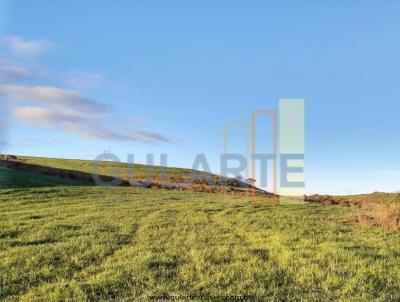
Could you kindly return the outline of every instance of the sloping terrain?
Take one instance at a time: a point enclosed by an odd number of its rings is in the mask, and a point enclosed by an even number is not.
[[[3,166],[0,166],[0,188],[17,188],[38,187],[61,186],[73,186],[92,185],[92,183],[60,177],[54,176],[50,176],[27,172],[7,168]]]
[[[270,193],[251,197],[243,194],[214,194],[184,190],[165,190],[154,184],[142,188],[123,186],[108,188],[93,185],[90,161],[21,157],[0,160],[0,205],[0,300],[9,301],[210,301],[235,301],[239,299],[253,301],[400,301],[400,233],[392,228],[366,228],[350,219],[354,213],[348,209],[363,209],[363,201],[378,200],[382,205],[395,204],[394,196],[378,194],[346,198],[319,196],[307,197],[308,203],[281,204]],[[101,176],[113,178],[110,167],[120,169],[123,181],[128,172],[126,164],[102,162]],[[192,170],[171,168],[168,172],[169,181],[187,180]],[[138,176],[145,177],[148,167],[137,165]],[[220,189],[240,189],[221,182]]]
[[[81,181],[81,182],[94,183],[94,174],[98,175],[100,180],[100,184],[109,184],[111,183],[124,186],[152,187],[190,191],[203,192],[226,192],[234,194],[250,194],[265,196],[272,196],[273,194],[266,192],[237,179],[223,177],[205,172],[179,168],[163,168],[159,166],[152,166],[136,164],[119,163],[107,161],[98,162],[86,160],[75,160],[16,156],[3,156],[0,160],[0,165],[9,169],[27,172],[36,174]],[[151,175],[150,179],[147,175]]]

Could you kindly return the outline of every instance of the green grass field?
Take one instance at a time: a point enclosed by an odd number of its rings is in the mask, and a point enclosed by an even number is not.
[[[28,172],[25,172],[11,169],[0,166],[0,188],[6,188],[19,187],[17,188],[26,187],[35,187],[58,186],[90,185],[90,183],[85,182],[76,180],[72,180],[64,178],[52,176],[40,175]]]
[[[99,162],[95,167],[92,160],[85,160],[49,158],[36,157],[18,156],[19,159],[29,164],[32,164],[56,168],[89,173],[93,173],[95,170],[98,174],[114,176],[118,176],[124,178],[128,178],[128,164],[121,162],[122,163],[112,162]],[[159,166],[151,166],[139,164],[134,164],[132,169],[133,177],[138,178],[146,178],[148,173],[150,167],[154,176],[159,176],[161,170]],[[167,177],[188,177],[194,171],[190,169],[168,167],[166,169]],[[197,172],[203,175],[207,175],[203,172]]]
[[[317,204],[286,205],[262,203],[254,204],[246,197],[125,187],[107,188],[88,186],[52,186],[54,187],[0,189],[0,299],[6,301],[147,301],[162,296],[176,297],[178,302],[191,297],[193,301],[233,301],[233,296],[247,295],[262,301],[400,301],[400,234],[395,231],[344,224],[345,209]]]

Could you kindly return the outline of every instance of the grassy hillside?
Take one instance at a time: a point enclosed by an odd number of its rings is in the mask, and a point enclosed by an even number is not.
[[[58,177],[42,175],[11,169],[6,168],[0,166],[0,188],[27,187],[35,187],[54,186],[89,185],[93,185],[90,183]]]
[[[89,160],[63,159],[19,156],[17,158],[27,163],[32,164],[56,168],[91,173],[94,171],[93,161]],[[128,178],[128,166],[126,163],[106,162],[101,162],[98,167],[98,173],[101,174],[114,176],[114,171],[117,171],[119,176],[123,178]],[[142,179],[146,178],[149,169],[152,169],[155,177],[159,176],[161,171],[159,166],[151,166],[139,164],[133,164],[134,177],[138,179]],[[188,177],[193,170],[188,169],[168,167],[166,170],[167,176],[171,178]],[[206,175],[206,173],[198,172]]]
[[[255,301],[400,301],[400,234],[391,223],[389,228],[368,227],[355,223],[354,217],[366,217],[367,204],[375,206],[368,219],[378,226],[388,226],[379,222],[377,218],[394,219],[393,213],[399,209],[397,196],[387,194],[361,195],[348,198],[316,195],[309,198],[312,203],[279,204],[274,198],[205,193],[146,188],[120,187],[109,188],[99,187],[75,179],[77,171],[91,177],[92,161],[23,157],[17,161],[36,166],[34,173],[0,167],[0,284],[0,301],[145,301],[152,300],[231,301],[237,296]],[[123,177],[128,174],[127,164],[104,162],[100,174],[111,175],[113,169],[118,168]],[[168,168],[168,181],[179,181],[188,177],[193,171],[186,169]],[[145,178],[148,166],[135,165],[135,178]],[[49,167],[65,177],[43,175],[40,167]],[[160,172],[159,167],[154,167],[156,176]]]
[[[34,157],[10,156],[0,156],[0,166],[15,170],[42,175],[81,181],[85,183],[95,183],[99,185],[115,184],[125,186],[155,187],[189,191],[204,192],[230,192],[234,194],[248,195],[250,190],[252,194],[266,196],[271,196],[272,194],[257,188],[237,179],[224,177],[205,172],[188,169],[154,166],[135,164],[119,163],[108,161],[97,161],[45,158]],[[93,175],[97,175],[97,181],[96,179]]]
[[[145,301],[162,296],[193,296],[195,301],[232,300],[232,296],[245,295],[265,301],[400,301],[400,233],[379,228],[366,228],[356,225],[344,225],[345,208],[326,206],[317,203],[301,205],[275,205],[267,199],[260,199],[256,205],[246,197],[125,187],[109,188],[85,186],[18,189],[0,189],[0,300],[9,301],[131,301],[137,298]]]

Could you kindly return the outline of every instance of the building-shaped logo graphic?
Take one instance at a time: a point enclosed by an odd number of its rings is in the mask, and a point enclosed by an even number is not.
[[[246,160],[245,178],[257,179],[257,185],[261,187],[267,186],[258,180],[259,175],[267,175],[269,171],[264,171],[266,164],[260,164],[263,158],[265,163],[268,159],[268,164],[272,164],[272,177],[267,177],[268,184],[273,192],[285,196],[303,196],[305,191],[304,172],[304,99],[279,99],[279,110],[253,110],[251,116],[251,120],[238,120],[225,122],[224,137],[224,151],[226,155],[229,151],[229,130],[231,126],[236,125],[244,126],[245,130],[245,145],[243,155]],[[272,132],[263,131],[258,125],[257,121],[266,115],[272,120]],[[270,140],[273,149],[268,152],[258,150],[258,144],[262,140]]]

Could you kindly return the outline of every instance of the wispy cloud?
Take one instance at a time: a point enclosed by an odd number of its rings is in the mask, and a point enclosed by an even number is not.
[[[8,51],[10,55],[18,57],[28,58],[39,55],[51,49],[52,45],[49,41],[43,40],[26,40],[21,37],[17,36],[13,36],[9,37],[4,37],[0,39],[0,44]]]
[[[64,113],[51,111],[45,108],[24,106],[13,109],[13,116],[21,122],[29,126],[56,129],[71,132],[89,138],[117,141],[130,141],[153,142],[168,142],[169,140],[160,134],[146,131],[126,130],[122,130],[119,132],[108,128],[101,124],[101,120],[96,121],[75,115],[65,114]]]
[[[29,76],[31,72],[29,68],[25,66],[21,66],[13,62],[6,60],[0,60],[0,80],[4,82],[19,80],[20,80]]]
[[[9,55],[7,59],[0,60],[0,79],[3,83],[0,87],[0,105],[4,105],[11,111],[13,120],[33,128],[37,127],[68,132],[87,138],[106,140],[130,142],[169,142],[170,140],[161,134],[132,128],[126,120],[120,116],[113,114],[109,107],[82,94],[105,83],[105,73],[73,72],[65,73],[58,77],[53,77],[60,80],[60,85],[69,87],[69,89],[52,85],[27,85],[28,82],[37,82],[44,79],[32,74],[31,66],[36,66],[30,59],[34,56],[39,55],[51,48],[51,43],[44,40],[27,40],[20,37],[2,37],[0,41],[0,50]]]
[[[118,124],[118,117],[112,115],[106,111],[107,107],[104,105],[71,91],[52,87],[37,87],[4,85],[0,85],[0,92],[6,96],[7,103],[11,110],[13,117],[18,121],[31,127],[36,127],[66,131],[88,138],[117,141],[146,142],[169,142],[170,140],[158,133],[127,128],[122,124]],[[33,103],[37,106],[25,106],[21,105],[29,102]]]
[[[35,102],[57,111],[62,111],[71,115],[99,116],[104,114],[106,106],[81,95],[73,91],[53,87],[45,86],[0,85],[0,92],[6,97],[6,101],[12,106],[9,101],[30,101]]]

